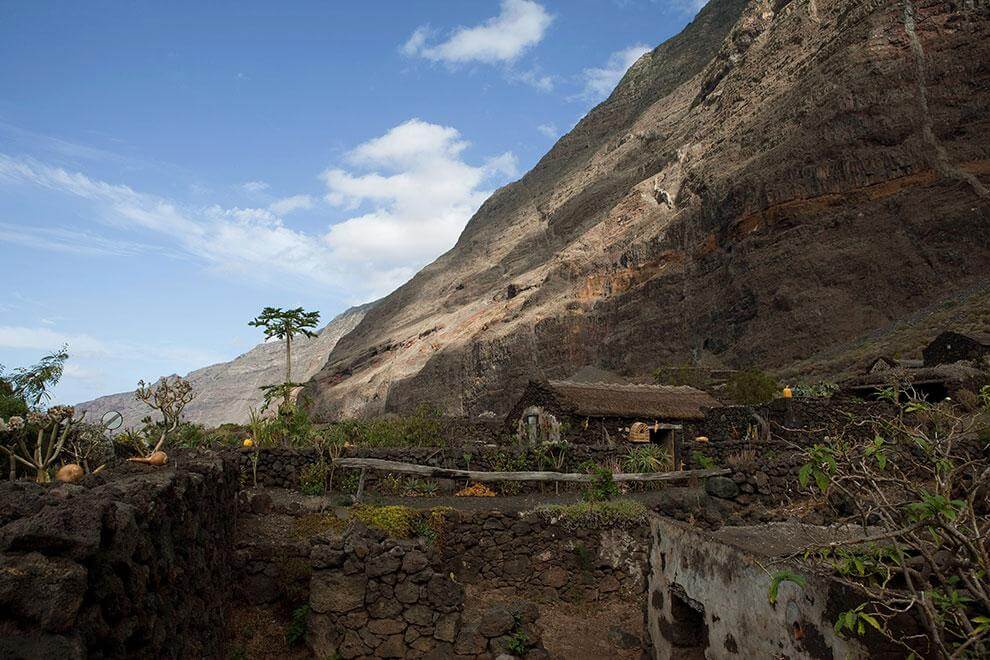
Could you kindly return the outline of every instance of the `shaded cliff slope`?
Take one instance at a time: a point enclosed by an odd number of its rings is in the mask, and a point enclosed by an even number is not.
[[[259,387],[283,381],[285,362],[285,342],[273,341],[260,344],[234,360],[205,367],[189,373],[187,377],[197,396],[185,409],[184,418],[189,421],[213,427],[223,423],[246,423],[249,419],[249,409],[261,407],[263,395]],[[313,338],[296,338],[293,342],[293,376],[304,380],[316,373],[325,362],[336,343],[359,323],[372,304],[351,308],[334,318]],[[135,399],[132,391],[102,397],[76,406],[77,410],[86,411],[88,420],[98,420],[106,411],[115,410],[122,414],[125,427],[140,426],[140,420],[152,412],[145,404]]]
[[[990,261],[990,10],[986,4],[937,0],[713,0],[682,33],[645,55],[630,69],[611,96],[592,111],[521,180],[497,191],[474,215],[455,246],[381,302],[334,349],[327,363],[306,388],[317,414],[324,418],[407,409],[426,401],[458,415],[505,411],[530,377],[564,378],[586,364],[629,375],[645,374],[662,364],[697,362],[715,365],[785,367],[890,325],[960,291],[986,288]]]

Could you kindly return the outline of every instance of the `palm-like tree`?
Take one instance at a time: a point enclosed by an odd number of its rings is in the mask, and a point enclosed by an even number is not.
[[[271,339],[285,340],[286,354],[285,380],[281,386],[274,386],[266,388],[271,394],[275,390],[280,390],[284,397],[283,405],[288,409],[291,389],[298,384],[292,383],[291,362],[291,350],[293,336],[300,335],[314,338],[318,334],[310,330],[317,326],[320,316],[319,311],[307,312],[301,307],[284,310],[278,307],[265,307],[261,314],[249,323],[250,326],[263,328],[266,338]]]

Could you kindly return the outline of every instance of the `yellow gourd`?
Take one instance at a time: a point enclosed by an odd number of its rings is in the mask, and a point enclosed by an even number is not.
[[[783,390],[782,395],[783,393],[783,398],[788,398],[788,399],[793,397],[793,392],[791,388],[786,386]]]
[[[252,438],[245,438],[243,442],[243,446],[249,448],[254,446],[254,442]]]
[[[77,464],[66,464],[57,471],[55,477],[58,482],[73,483],[84,477],[84,471],[82,467]]]

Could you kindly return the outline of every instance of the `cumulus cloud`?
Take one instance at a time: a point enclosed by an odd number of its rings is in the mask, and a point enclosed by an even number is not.
[[[359,145],[345,159],[350,168],[331,168],[323,173],[328,203],[354,211],[364,211],[332,226],[325,237],[325,242],[340,261],[372,264],[372,270],[387,279],[403,280],[430,259],[452,246],[471,215],[490,194],[489,183],[517,175],[517,159],[509,152],[475,166],[464,161],[463,153],[469,145],[456,129],[413,119],[392,129],[384,135]]]
[[[266,191],[270,186],[269,184],[263,181],[247,181],[249,182],[242,183],[240,187],[246,192],[252,194],[257,194]]]
[[[267,281],[317,283],[364,300],[384,295],[411,277],[419,268],[453,245],[466,223],[496,185],[517,174],[516,158],[509,152],[473,165],[463,157],[469,144],[456,129],[413,119],[353,148],[339,165],[322,173],[326,199],[344,212],[345,218],[318,234],[289,227],[283,217],[295,210],[314,207],[316,199],[304,194],[278,200],[266,208],[190,207],[153,195],[32,160],[16,159],[0,153],[0,184],[30,185],[81,198],[94,204],[99,220],[123,231],[167,238],[171,254],[201,260],[216,270]],[[54,229],[33,229],[0,224],[0,240],[43,248],[129,256],[144,250],[144,244],[120,240],[110,241],[85,233]]]
[[[305,210],[312,209],[315,204],[315,200],[311,195],[301,194],[279,199],[269,205],[269,209],[275,214],[284,216],[298,210]]]
[[[585,69],[582,73],[584,88],[579,98],[587,101],[596,102],[603,100],[611,93],[628,69],[642,56],[652,49],[642,44],[637,44],[611,54],[603,67]]]
[[[560,136],[560,132],[556,124],[552,122],[548,123],[542,124],[537,127],[538,131],[545,136],[552,139],[556,139]]]
[[[437,34],[427,26],[422,26],[413,33],[400,49],[404,54],[453,65],[475,62],[493,64],[513,61],[541,41],[553,19],[543,6],[531,0],[502,0],[499,14],[478,26],[457,28],[446,40],[430,43]]]

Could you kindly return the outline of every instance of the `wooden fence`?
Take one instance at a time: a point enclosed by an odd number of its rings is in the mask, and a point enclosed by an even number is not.
[[[541,471],[498,472],[477,471],[437,467],[371,458],[338,458],[333,460],[334,467],[361,469],[357,495],[357,499],[361,498],[366,470],[413,475],[430,478],[466,479],[479,482],[518,481],[591,483],[598,477],[593,474],[549,472]],[[730,474],[732,470],[715,468],[651,473],[620,473],[612,475],[616,482],[641,482],[680,481],[695,478],[705,478]]]

